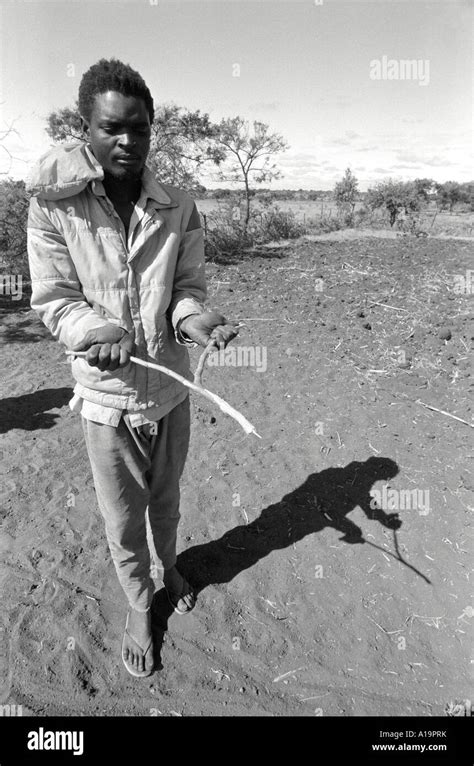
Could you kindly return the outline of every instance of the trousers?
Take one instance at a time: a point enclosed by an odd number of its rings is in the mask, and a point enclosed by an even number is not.
[[[109,548],[119,581],[131,607],[142,612],[149,610],[154,591],[151,566],[168,569],[176,563],[177,528],[179,523],[180,481],[188,452],[190,432],[190,407],[189,396],[160,420],[135,427],[130,426],[128,414],[124,413],[117,427],[95,422],[82,417],[82,425],[100,512],[105,522],[105,531]]]

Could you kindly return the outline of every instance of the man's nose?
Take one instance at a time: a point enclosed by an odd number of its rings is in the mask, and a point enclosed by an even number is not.
[[[135,139],[132,134],[128,133],[125,133],[120,135],[119,140],[120,145],[125,146],[132,146],[136,143]]]

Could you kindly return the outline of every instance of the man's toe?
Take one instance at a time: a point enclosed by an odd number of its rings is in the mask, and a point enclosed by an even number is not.
[[[144,670],[148,671],[152,671],[154,666],[153,655],[151,648],[150,650],[145,658],[144,663]]]

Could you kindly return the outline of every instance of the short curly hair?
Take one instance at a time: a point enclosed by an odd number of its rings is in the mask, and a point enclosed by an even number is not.
[[[143,99],[152,124],[154,117],[154,105],[152,96],[145,82],[139,73],[126,64],[113,58],[109,60],[101,59],[84,73],[79,86],[78,101],[79,112],[83,118],[90,121],[96,96],[109,91],[115,91],[127,96],[133,96]]]

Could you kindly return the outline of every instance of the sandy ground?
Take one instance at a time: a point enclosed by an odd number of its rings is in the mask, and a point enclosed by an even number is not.
[[[182,515],[179,565],[199,590],[198,606],[189,617],[170,614],[159,583],[153,611],[158,671],[147,680],[132,680],[120,662],[120,648],[126,608],[107,549],[78,418],[68,408],[73,382],[62,350],[28,308],[2,303],[0,425],[2,649],[1,702],[22,705],[24,714],[49,715],[369,715],[443,715],[447,704],[470,698],[469,630],[472,623],[469,520],[473,483],[469,457],[472,428],[421,405],[417,400],[472,421],[467,355],[474,333],[468,317],[471,295],[453,294],[453,276],[468,269],[470,246],[465,242],[369,239],[361,241],[300,241],[287,250],[237,263],[208,265],[210,303],[233,318],[247,321],[237,345],[266,348],[266,371],[251,366],[206,368],[203,382],[243,412],[254,423],[263,439],[248,436],[204,399],[192,395],[193,437],[182,485]],[[400,508],[401,490],[418,491],[419,506]],[[429,511],[421,504],[429,492]],[[439,338],[447,327],[452,339]]]

